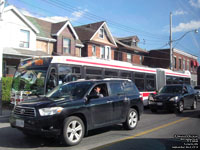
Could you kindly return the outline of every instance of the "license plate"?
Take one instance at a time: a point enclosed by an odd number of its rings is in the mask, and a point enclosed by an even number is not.
[[[162,106],[164,104],[160,102],[156,104],[159,106]]]
[[[18,127],[22,127],[23,129],[24,125],[24,120],[16,119],[16,126]]]

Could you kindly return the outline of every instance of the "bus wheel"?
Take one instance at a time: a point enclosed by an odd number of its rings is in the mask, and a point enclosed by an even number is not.
[[[79,144],[81,141],[84,135],[85,129],[83,121],[79,118],[75,116],[70,116],[72,117],[69,117],[64,120],[63,133],[63,141],[65,144],[70,146]]]

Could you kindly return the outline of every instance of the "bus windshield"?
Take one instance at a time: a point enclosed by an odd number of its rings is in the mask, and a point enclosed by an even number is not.
[[[43,71],[40,67],[40,69],[24,70],[20,70],[16,71],[15,75],[13,79],[13,85],[12,87],[14,91],[29,91],[29,94],[38,95],[42,95],[44,94],[44,90],[45,80],[47,69],[44,68]]]
[[[15,73],[13,80],[12,88],[12,92],[18,93],[16,92],[22,92],[23,94],[32,95],[44,95],[45,87],[45,83],[47,71],[51,60],[51,58],[45,58],[41,59],[41,58],[39,59],[29,59],[21,62],[19,66],[17,71]]]

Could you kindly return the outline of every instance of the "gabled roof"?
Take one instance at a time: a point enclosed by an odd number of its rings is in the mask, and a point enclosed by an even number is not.
[[[149,53],[147,51],[141,48],[134,46],[130,46],[118,40],[118,39],[122,39],[120,38],[115,38],[116,43],[120,46],[125,48],[126,49],[139,52]]]
[[[80,26],[74,27],[74,28],[76,31],[80,39],[80,40],[85,41],[89,41],[96,32],[101,26],[104,22],[105,21],[101,21],[101,22],[94,23]]]
[[[17,8],[16,8],[12,5],[5,7],[4,12],[10,11],[11,10],[15,12],[19,18],[25,22],[34,32],[38,34],[39,32],[39,31],[26,17],[19,11],[18,10]]]
[[[47,21],[42,20],[34,17],[28,16],[25,17],[34,24],[39,30],[40,32],[36,35],[38,36],[48,38],[52,38],[51,33],[52,23]]]
[[[62,22],[54,23],[50,22],[40,19],[34,17],[26,16],[39,30],[40,32],[38,35],[38,36],[48,38],[52,38],[52,36],[59,36],[60,32],[61,33],[68,25],[74,35],[75,39],[78,40],[79,38],[70,22],[69,21],[69,20],[64,21]]]
[[[107,34],[111,42],[116,46],[115,40],[114,39],[105,21],[100,21],[102,22],[98,22],[90,24],[79,26],[75,27],[75,29],[79,37],[82,41],[91,41],[103,26],[104,26],[105,31],[108,33],[109,34]]]

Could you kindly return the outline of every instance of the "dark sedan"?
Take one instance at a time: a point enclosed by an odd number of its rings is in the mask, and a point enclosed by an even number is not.
[[[164,110],[162,109],[168,110],[171,112],[176,110],[179,112],[183,112],[184,109],[189,107],[192,109],[196,109],[197,105],[197,96],[195,90],[190,86],[192,85],[180,84],[177,84],[173,85],[167,85],[162,88],[161,89],[157,94],[153,94],[149,96],[149,106],[152,112],[157,112],[157,110]]]

